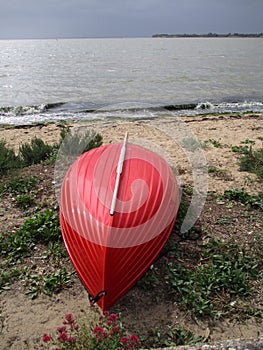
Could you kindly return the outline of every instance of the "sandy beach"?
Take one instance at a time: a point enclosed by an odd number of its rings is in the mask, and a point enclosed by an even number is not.
[[[93,129],[102,135],[104,144],[122,141],[127,130],[129,134],[129,142],[137,143],[155,150],[162,154],[167,159],[171,166],[176,168],[182,185],[192,185],[192,164],[185,152],[186,146],[178,144],[178,118],[183,125],[183,129],[186,134],[185,138],[189,140],[193,139],[200,142],[200,152],[203,152],[208,170],[214,168],[220,171],[210,173],[208,184],[208,190],[221,193],[230,188],[243,188],[247,191],[253,193],[260,191],[260,186],[256,180],[256,176],[250,173],[240,172],[238,164],[238,155],[232,151],[231,146],[239,146],[247,140],[255,141],[254,150],[262,146],[262,140],[257,139],[263,135],[263,114],[245,114],[241,115],[210,115],[194,117],[166,118],[131,121],[120,120],[112,121],[111,120],[69,124],[72,129],[88,130]],[[53,123],[45,125],[21,127],[0,127],[0,139],[4,139],[6,143],[17,151],[20,144],[28,142],[35,137],[40,138],[51,145],[58,142],[62,125]]]
[[[256,175],[239,171],[239,155],[232,150],[232,146],[239,146],[247,140],[256,142],[253,147],[257,149],[262,148],[263,126],[263,114],[247,114],[238,115],[208,115],[204,116],[175,118],[167,117],[149,120],[109,120],[68,124],[72,130],[76,128],[87,130],[94,129],[103,136],[103,143],[121,142],[127,130],[129,134],[129,142],[135,142],[160,152],[176,170],[181,185],[193,186],[193,168],[191,160],[185,151],[189,150],[189,144],[178,144],[178,129],[186,133],[184,139],[194,143],[198,142],[198,152],[205,160],[208,171],[208,190],[222,195],[226,189],[243,188],[251,194],[262,192],[262,185],[257,180]],[[4,291],[1,296],[0,310],[1,314],[0,319],[1,349],[38,349],[37,343],[42,334],[53,330],[60,324],[65,312],[80,315],[89,308],[87,296],[77,277],[74,277],[75,283],[72,288],[64,290],[52,298],[42,295],[33,301],[19,288],[12,287],[10,291]],[[0,126],[0,140],[5,140],[7,145],[18,151],[19,146],[35,137],[40,138],[50,144],[58,142],[63,124],[55,123],[22,127]],[[254,320],[248,320],[243,324],[232,324],[216,322],[208,327],[213,329],[211,337],[212,342],[223,339],[258,337],[261,325],[256,324]],[[144,311],[145,323],[157,322],[156,319],[165,320],[167,316],[176,318],[172,312],[173,304],[160,303],[156,305],[150,305],[151,309],[147,309],[147,302]],[[15,230],[24,221],[24,217],[16,210],[8,213],[8,208],[2,208],[0,214],[0,232],[4,232],[7,228],[11,231]],[[38,165],[33,170],[45,175],[50,185],[54,176],[50,167]],[[124,312],[133,310],[133,317],[139,320],[141,316],[137,307],[134,311],[130,302],[126,300]],[[208,326],[207,322],[201,326],[192,322],[193,331],[204,333]],[[185,315],[180,322],[186,324],[190,322],[189,316]],[[125,320],[133,326],[132,316],[128,315]],[[130,297],[136,297],[136,292],[130,291]],[[10,205],[7,201],[0,205]],[[262,230],[258,225],[254,230]],[[209,218],[209,213],[202,219]],[[55,202],[54,192],[51,196]],[[139,301],[137,305],[141,305],[143,301]],[[237,232],[235,227],[232,232]]]

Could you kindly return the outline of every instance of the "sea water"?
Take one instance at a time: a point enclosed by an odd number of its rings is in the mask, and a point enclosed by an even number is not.
[[[160,114],[160,110],[173,115],[193,115],[208,112],[263,112],[263,38],[112,38],[102,39],[5,40],[0,40],[0,123],[15,124],[26,124],[62,120],[76,120],[118,117],[129,117],[150,118]]]

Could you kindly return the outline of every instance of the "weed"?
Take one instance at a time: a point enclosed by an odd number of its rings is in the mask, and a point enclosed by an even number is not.
[[[73,156],[77,155],[78,156],[81,154],[99,146],[102,145],[102,136],[94,131],[94,130],[82,132],[71,133],[70,129],[66,128],[68,129],[63,129],[61,132],[61,147],[60,152],[68,156]]]
[[[214,166],[208,166],[208,173],[213,173],[224,174],[228,171],[225,169],[221,169]]]
[[[39,178],[32,176],[33,177],[25,178],[13,178],[6,182],[2,187],[2,193],[9,193],[15,195],[20,195],[25,194],[29,192],[41,181]]]
[[[249,150],[249,151],[243,155],[240,159],[240,170],[243,171],[247,171],[256,174],[260,181],[263,181],[263,148],[257,151],[253,150],[251,146]]]
[[[26,273],[27,269],[27,267],[24,268],[14,267],[10,269],[6,269],[3,263],[0,270],[1,271],[0,280],[0,292],[4,290],[9,290],[10,288],[10,284],[17,280]]]
[[[218,218],[216,222],[217,224],[222,225],[229,225],[234,223],[234,219],[228,216],[224,216],[219,218]]]
[[[36,244],[42,244],[46,245],[52,242],[59,242],[62,240],[61,235],[59,223],[59,216],[57,210],[52,210],[48,209],[48,210],[39,213],[35,216],[26,220],[19,230],[17,230],[14,234],[10,235],[2,235],[0,238],[1,255],[4,257],[8,256],[9,262],[17,259],[21,259],[22,257],[29,256],[32,249]]]
[[[19,153],[22,160],[24,166],[28,166],[32,164],[37,164],[48,159],[51,155],[53,151],[53,146],[47,144],[41,139],[37,138],[33,138],[30,143],[31,144],[27,143],[22,144],[19,148]]]
[[[54,272],[49,274],[44,271],[40,274],[29,274],[27,280],[26,284],[29,284],[29,288],[26,293],[30,295],[33,300],[41,293],[43,293],[50,296],[60,291],[64,288],[72,283],[71,279],[71,275],[67,272],[65,268],[60,268]]]
[[[239,164],[240,168],[241,171],[245,171],[250,172],[256,174],[260,181],[263,181],[263,148],[262,148],[258,150],[254,150],[253,147],[255,145],[255,141],[254,141],[247,139],[246,140],[242,142],[240,146],[232,146],[232,151],[238,153],[240,156]]]
[[[213,146],[217,148],[221,148],[225,146],[220,142],[220,138],[219,140],[212,139],[209,139],[209,141]]]
[[[34,187],[41,181],[39,178],[35,177],[31,177],[27,178],[15,178],[11,179],[1,186],[0,191],[1,194],[9,194],[15,196],[14,200],[15,202],[15,206],[20,208],[22,209],[26,209],[33,205],[34,203],[35,196],[38,190]]]
[[[6,146],[6,142],[1,140],[0,141],[0,176],[6,175],[9,171],[13,169],[20,168],[21,166],[21,161],[20,157],[15,154],[14,150],[11,149]]]
[[[158,329],[152,328],[148,331],[148,335],[147,338],[142,340],[142,345],[146,346],[151,349],[163,347],[170,347],[188,345],[193,345],[203,340],[203,337],[196,337],[194,333],[189,330],[182,329],[178,327],[169,326],[168,331],[164,332]]]
[[[175,299],[177,303],[182,309],[186,310],[196,317],[210,316],[214,317],[230,312],[231,306],[231,301],[235,298],[245,298],[250,295],[252,288],[251,281],[259,276],[263,261],[261,251],[262,247],[249,250],[239,246],[232,241],[224,242],[213,238],[206,244],[202,246],[199,255],[198,262],[186,263],[180,257],[180,252],[178,251],[170,258],[162,258],[162,264],[158,269],[150,270],[146,276],[146,281],[152,279],[148,276],[152,273],[159,275],[159,284],[162,278],[165,283],[165,288]],[[143,285],[144,278],[141,282]]]
[[[26,209],[33,205],[34,204],[34,200],[35,196],[33,195],[24,194],[19,196],[18,196],[15,201],[15,205],[20,208],[22,209]]]
[[[255,209],[263,209],[263,193],[261,193],[257,195],[251,195],[242,189],[236,188],[237,189],[227,190],[224,193],[224,197],[230,200],[233,200]]]

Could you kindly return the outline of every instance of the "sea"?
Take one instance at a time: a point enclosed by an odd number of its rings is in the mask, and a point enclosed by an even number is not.
[[[114,118],[152,118],[162,115],[178,115],[191,116],[208,113],[263,112],[263,38],[87,38],[77,39],[16,40],[0,40],[0,124],[28,125],[34,123],[45,123],[53,121],[74,121]]]

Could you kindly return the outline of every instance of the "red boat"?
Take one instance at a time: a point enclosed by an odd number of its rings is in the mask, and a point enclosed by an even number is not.
[[[179,204],[178,186],[173,173],[168,164],[164,159],[155,153],[138,145],[127,143],[127,133],[123,143],[106,145],[89,151],[80,156],[69,169],[63,181],[61,192],[60,213],[60,219],[63,238],[70,257],[85,287],[89,293],[91,302],[97,302],[103,311],[108,309],[127,292],[146,271],[157,257],[168,238],[174,224]]]

